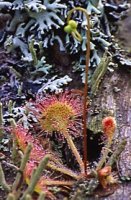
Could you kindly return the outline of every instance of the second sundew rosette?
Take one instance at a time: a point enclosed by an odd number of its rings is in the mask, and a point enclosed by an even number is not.
[[[47,164],[46,168],[43,172],[43,174],[38,181],[38,182],[35,187],[34,191],[38,193],[42,191],[44,191],[47,196],[51,199],[55,199],[55,198],[52,192],[51,193],[49,187],[52,186],[64,187],[65,186],[72,186],[74,182],[74,180],[79,178],[78,174],[67,168],[63,165],[59,157],[54,153],[50,151],[51,150],[46,151],[38,139],[35,138],[31,133],[31,132],[20,125],[16,125],[18,126],[12,128],[11,131],[15,138],[17,142],[18,147],[24,154],[28,145],[28,144],[32,144],[32,148],[29,159],[27,163],[23,173],[23,177],[27,184],[30,185],[32,176],[32,173],[34,173],[42,159],[46,157],[47,156],[49,156],[49,160]],[[58,176],[58,178],[54,176],[53,178],[52,173],[56,174],[61,175],[62,179]],[[66,178],[64,181],[64,177],[68,177],[66,176],[70,177],[69,182]]]

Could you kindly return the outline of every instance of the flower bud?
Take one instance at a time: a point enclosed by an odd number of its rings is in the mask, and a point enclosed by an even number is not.
[[[111,173],[111,166],[105,166],[105,167],[99,170],[98,173],[99,177],[105,177],[110,175]]]
[[[117,183],[117,180],[113,177],[112,173],[112,169],[111,166],[105,166],[105,167],[99,170],[98,171],[98,177],[99,181],[103,188],[107,188],[107,186],[113,184]]]
[[[64,31],[69,34],[72,32],[72,27],[69,25],[68,25],[64,27]]]
[[[71,19],[68,23],[71,27],[72,29],[76,29],[78,25],[76,21],[72,20]]]
[[[102,121],[102,128],[104,133],[107,137],[108,139],[112,139],[113,136],[116,128],[116,122],[114,118],[115,117],[108,116],[110,117],[105,117]]]

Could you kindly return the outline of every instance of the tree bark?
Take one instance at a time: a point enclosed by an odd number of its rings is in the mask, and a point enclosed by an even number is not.
[[[126,138],[127,142],[125,149],[122,153],[118,161],[118,169],[119,175],[121,179],[124,179],[129,181],[129,178],[131,181],[131,73],[127,71],[124,69],[119,69],[119,68],[113,72],[113,73],[108,70],[102,81],[95,97],[92,98],[92,102],[89,109],[89,117],[88,121],[90,130],[96,133],[102,130],[100,125],[102,117],[112,114],[113,114],[116,119],[117,123],[117,128],[113,144],[113,146],[114,150],[117,146],[117,142],[123,140],[123,138]],[[123,181],[123,182],[113,194],[105,198],[113,200],[117,199],[122,200],[126,200],[131,198],[131,182],[129,183]]]

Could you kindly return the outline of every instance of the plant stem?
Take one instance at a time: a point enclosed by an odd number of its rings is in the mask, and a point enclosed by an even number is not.
[[[47,179],[43,180],[44,185],[48,185],[48,186],[52,185],[59,186],[72,186],[74,183],[74,181],[63,181],[55,180],[57,181],[53,180],[45,180]]]
[[[9,100],[8,106],[8,110],[9,114],[12,114],[13,105],[13,101],[11,100]]]
[[[16,200],[16,199],[14,195],[15,194],[10,193],[9,193],[6,200]]]
[[[15,164],[17,164],[17,151],[18,153],[17,146],[17,140],[14,134],[13,136],[13,143],[12,147],[13,145],[12,152],[12,159]],[[16,124],[14,119],[10,119],[10,123],[12,127],[16,127]]]
[[[25,200],[33,200],[31,196],[32,195],[27,194],[25,198]]]
[[[22,183],[21,179],[23,175],[23,172],[26,166],[27,161],[28,162],[30,154],[32,147],[31,143],[30,145],[29,143],[25,151],[25,153],[21,161],[21,163],[18,173],[17,171],[17,175],[12,187],[13,192],[15,195],[17,190],[18,192],[18,188],[19,190]],[[17,198],[18,198],[18,197],[16,194]]]
[[[17,150],[18,152],[17,145],[17,140],[15,136],[13,136],[13,140],[12,151],[12,159],[15,165],[16,163],[17,165]]]
[[[58,167],[52,164],[49,163],[48,162],[47,167],[51,168],[51,169],[59,172],[69,176],[77,180],[79,177],[78,175],[70,170],[63,167],[63,168]]]
[[[125,139],[120,143],[119,143],[117,148],[109,159],[106,165],[111,166],[116,162],[120,155],[123,150],[124,150],[127,143]]]
[[[88,72],[90,57],[90,18],[88,14],[86,9],[79,7],[75,7],[74,9],[70,10],[68,15],[67,22],[69,22],[72,13],[77,10],[83,12],[85,14],[87,21],[87,29],[86,33],[87,41],[86,58],[85,76],[85,83],[84,92],[83,109],[83,137],[84,135],[83,143],[84,159],[84,171],[86,176],[87,174],[87,120],[88,122],[87,117],[88,119],[87,104],[88,88]]]
[[[84,164],[78,151],[73,141],[72,140],[71,136],[67,133],[69,132],[63,132],[63,134],[66,140],[74,155],[80,167],[81,173],[85,172],[84,171]]]
[[[33,38],[29,44],[29,49],[32,55],[33,63],[35,67],[38,63],[38,61],[35,48],[34,47],[34,41]]]
[[[41,161],[38,166],[37,168],[33,174],[30,180],[30,185],[29,183],[28,187],[24,193],[21,199],[22,200],[24,200],[27,194],[32,194],[34,191],[36,185],[39,180],[41,175],[47,164],[49,159],[49,157],[47,154]]]
[[[45,193],[43,192],[41,192],[38,198],[38,200],[45,200]]]
[[[11,190],[10,186],[8,185],[5,179],[5,176],[0,162],[0,184],[3,188],[5,191],[10,192]]]
[[[109,151],[110,148],[112,143],[112,140],[108,140],[108,142],[106,146],[105,145],[106,148],[102,156],[102,157],[98,163],[96,170],[97,171],[101,169],[103,166],[105,162],[106,164],[106,161]]]

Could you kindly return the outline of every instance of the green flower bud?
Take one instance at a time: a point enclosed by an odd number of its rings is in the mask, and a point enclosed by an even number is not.
[[[68,25],[64,27],[64,31],[69,34],[72,32],[72,27],[69,25]]]
[[[70,25],[72,29],[76,29],[78,25],[76,21],[72,20],[69,20],[68,24]]]

